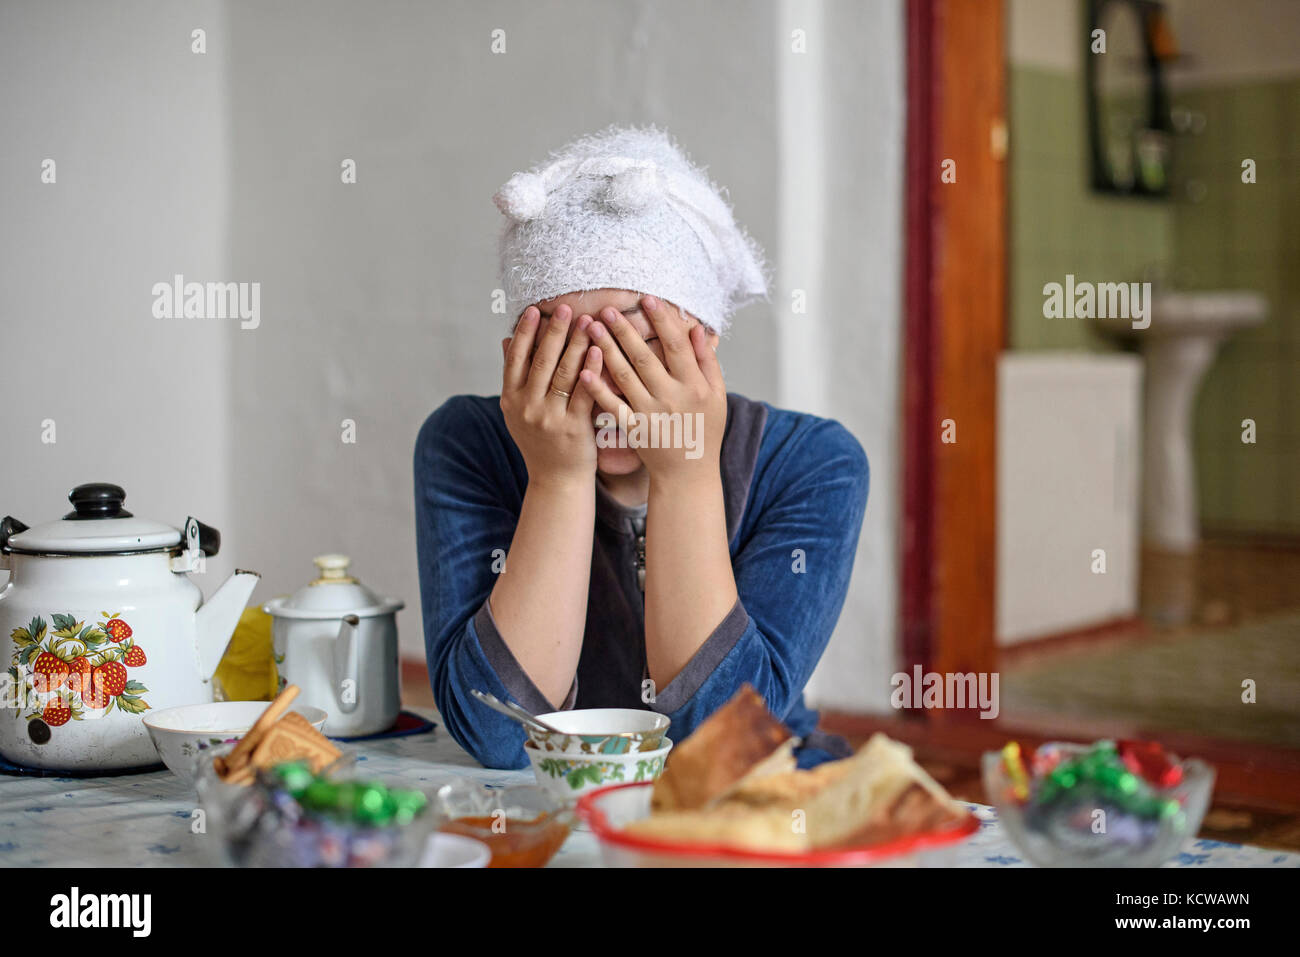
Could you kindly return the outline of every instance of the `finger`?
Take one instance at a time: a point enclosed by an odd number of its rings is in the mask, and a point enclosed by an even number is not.
[[[725,392],[725,383],[715,349],[709,341],[704,325],[698,325],[690,331],[690,341],[693,347],[698,367],[711,387],[716,392]]]
[[[580,375],[580,381],[583,387],[603,410],[621,418],[627,417],[632,410],[624,400],[616,394],[598,373],[594,373],[589,369],[584,369]],[[608,354],[602,352],[602,360],[607,360]],[[620,414],[620,409],[628,410]]]
[[[545,331],[541,336],[528,375],[527,392],[535,399],[542,399],[550,389],[557,362],[563,350],[572,316],[572,309],[566,304],[559,305],[550,317]]]
[[[630,321],[613,307],[607,307],[600,312],[600,318],[612,333],[640,379],[651,393],[661,393],[671,382],[671,377],[661,361]]]
[[[579,378],[574,387],[573,395],[569,404],[569,411],[582,417],[589,419],[595,400],[591,389]],[[601,381],[601,372],[603,363],[601,350],[594,347],[589,347],[586,352],[583,370],[592,374],[597,382]]]
[[[592,322],[590,315],[582,315],[573,325],[573,332],[556,368],[548,394],[550,398],[567,402],[571,400],[557,392],[569,393],[571,397],[585,358],[590,339],[586,331]]]
[[[680,311],[654,296],[646,295],[641,298],[642,309],[649,318],[663,346],[668,369],[675,378],[681,380],[699,367],[693,356],[692,344]]]
[[[503,382],[504,388],[508,391],[520,389],[526,383],[528,362],[540,319],[540,311],[534,306],[529,306],[522,315],[516,327],[507,349]]]
[[[589,331],[594,343],[603,353],[603,364],[633,408],[644,409],[649,408],[651,399],[646,385],[621,350],[619,343],[604,323],[594,321]],[[666,371],[661,368],[661,373],[666,376]],[[641,341],[641,347],[649,349]]]

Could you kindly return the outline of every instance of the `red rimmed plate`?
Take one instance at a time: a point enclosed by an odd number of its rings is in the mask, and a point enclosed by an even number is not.
[[[648,816],[652,781],[609,786],[582,796],[576,806],[577,815],[597,837],[606,864],[614,866],[733,866],[808,867],[859,867],[913,865],[942,867],[945,863],[936,852],[955,847],[979,828],[979,821],[969,812],[955,824],[935,831],[919,833],[885,843],[868,846],[819,850],[802,853],[749,851],[718,844],[672,841],[629,834],[623,829],[627,823]]]

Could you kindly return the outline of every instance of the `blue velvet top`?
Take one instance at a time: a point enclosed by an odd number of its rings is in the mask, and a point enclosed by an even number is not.
[[[804,705],[802,692],[828,642],[846,595],[868,492],[868,462],[859,442],[836,421],[779,409],[731,393],[720,462],[732,562],[739,600],[678,676],[646,705],[641,698],[645,667],[643,597],[636,575],[635,545],[646,511],[619,505],[598,486],[587,622],[578,672],[561,709],[596,707],[650,708],[671,717],[669,737],[678,742],[749,682],[804,745],[797,753],[802,768],[849,753],[843,739],[816,730],[818,714]],[[427,659],[433,693],[448,733],[483,765],[500,768],[527,767],[522,726],[479,703],[469,692],[473,688],[512,699],[536,714],[556,710],[532,683],[498,633],[487,602],[500,561],[510,546],[527,484],[526,466],[506,427],[497,397],[455,396],[429,416],[419,432],[414,459],[418,557]]]

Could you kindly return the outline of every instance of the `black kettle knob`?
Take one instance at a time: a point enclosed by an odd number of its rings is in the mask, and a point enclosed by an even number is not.
[[[70,520],[128,518],[132,515],[122,508],[126,492],[119,486],[107,483],[90,483],[77,486],[69,494],[68,499],[74,506],[75,511],[67,514],[64,518]]]

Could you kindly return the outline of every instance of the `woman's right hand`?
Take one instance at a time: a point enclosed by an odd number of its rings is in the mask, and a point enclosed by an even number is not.
[[[529,306],[520,317],[513,336],[503,341],[505,363],[500,403],[509,432],[519,448],[528,469],[530,484],[594,479],[596,463],[595,433],[592,421],[593,398],[578,377],[584,367],[599,376],[602,363],[600,350],[589,350],[592,317],[586,314],[573,321],[571,307],[562,303],[545,322],[536,306]]]

